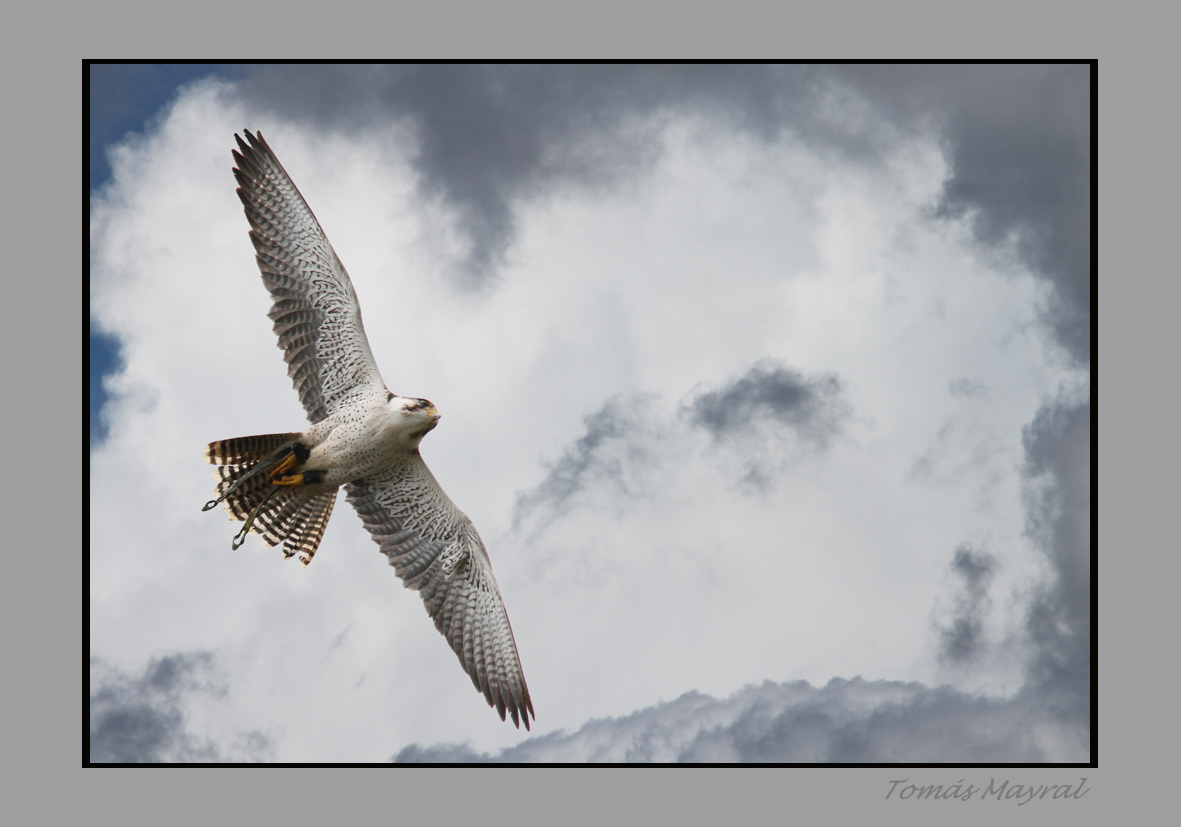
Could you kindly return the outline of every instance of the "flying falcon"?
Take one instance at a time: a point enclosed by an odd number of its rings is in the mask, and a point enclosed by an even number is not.
[[[427,611],[490,706],[529,729],[533,709],[509,621],[484,545],[473,525],[442,490],[419,454],[419,442],[441,419],[434,405],[425,399],[403,397],[389,391],[382,380],[363,328],[359,303],[347,273],[307,203],[261,135],[245,131],[246,141],[236,134],[235,174],[264,284],[274,300],[269,314],[291,378],[312,426],[305,431],[213,441],[205,448],[205,459],[216,466],[217,498],[205,504],[204,511],[222,503],[232,519],[246,522],[231,544],[236,550],[252,530],[270,546],[282,545],[286,559],[296,555],[306,567],[316,553],[340,487],[406,587],[420,592]]]

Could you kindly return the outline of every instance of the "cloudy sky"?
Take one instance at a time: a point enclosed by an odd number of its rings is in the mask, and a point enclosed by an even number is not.
[[[433,68],[108,68],[92,75],[91,361],[90,754],[95,761],[226,760],[1088,761],[1090,750],[1090,109],[1086,66]],[[211,439],[302,429],[304,420],[265,315],[268,307],[230,170],[234,131],[260,129],[307,199],[354,280],[375,356],[392,391],[432,399],[445,417],[421,450],[445,490],[474,521],[488,546],[538,713],[532,734],[499,722],[343,501],[306,571],[255,539],[231,552],[235,524],[201,508],[214,484],[199,451]]]

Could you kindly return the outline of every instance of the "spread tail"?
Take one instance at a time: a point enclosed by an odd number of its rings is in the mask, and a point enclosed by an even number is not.
[[[307,449],[298,443],[301,433],[250,436],[213,442],[205,447],[205,461],[219,466],[215,471],[217,499],[206,504],[206,510],[221,501],[232,520],[246,521],[241,538],[249,531],[259,534],[268,546],[283,544],[284,557],[289,558],[298,554],[302,565],[307,566],[317,550],[333,509],[337,489],[310,495],[306,486],[279,486],[272,482],[268,470],[294,454],[304,453],[302,459],[306,459]],[[236,538],[234,548],[242,542]]]

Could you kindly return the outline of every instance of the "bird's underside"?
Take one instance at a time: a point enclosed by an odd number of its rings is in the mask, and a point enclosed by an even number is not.
[[[406,587],[418,591],[429,614],[477,688],[501,716],[529,729],[533,710],[509,621],[482,541],[470,521],[443,492],[420,456],[417,443],[437,424],[440,415],[427,400],[402,397],[387,390],[372,357],[352,283],[307,204],[262,137],[246,131],[246,141],[236,135],[235,172],[262,278],[274,301],[270,315],[293,383],[312,425],[307,431],[225,439],[206,445],[205,459],[216,466],[216,496],[203,510],[222,504],[232,520],[245,522],[232,544],[237,549],[251,531],[306,566],[312,561],[329,520],[340,486]]]

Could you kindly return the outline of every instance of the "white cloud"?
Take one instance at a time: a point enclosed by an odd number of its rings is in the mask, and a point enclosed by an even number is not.
[[[623,715],[693,690],[723,697],[748,684],[860,676],[1013,692],[1021,682],[1020,662],[949,674],[940,664],[931,612],[954,601],[946,567],[962,543],[985,545],[998,562],[985,630],[998,637],[1021,624],[1024,594],[1048,573],[1029,537],[1021,494],[1022,428],[1060,387],[1080,384],[1036,323],[1045,288],[1012,260],[978,259],[966,224],[932,215],[947,169],[935,134],[897,143],[881,164],[842,162],[788,138],[763,143],[684,115],[662,128],[663,153],[653,167],[611,187],[556,186],[516,203],[516,235],[498,279],[475,293],[447,275],[463,254],[445,205],[418,195],[410,134],[396,125],[332,134],[289,120],[251,118],[228,85],[190,87],[149,137],[117,151],[112,184],[92,204],[92,314],[122,340],[126,369],[111,380],[110,438],[91,454],[91,653],[137,674],[154,654],[214,650],[233,693],[224,731],[266,731],[282,761],[379,761],[409,743],[470,742],[478,752],[500,750],[523,737],[485,707],[413,595],[406,592],[342,500],[313,565],[304,571],[254,540],[232,553],[233,524],[200,509],[213,486],[199,449],[215,438],[300,429],[304,421],[265,315],[268,307],[229,170],[233,131],[260,128],[321,221],[355,283],[374,353],[391,390],[432,399],[445,417],[422,451],[447,493],[473,518],[487,544],[514,628],[538,715],[534,732],[577,728],[590,718]],[[677,412],[701,393],[728,385],[768,358],[808,376],[835,375],[850,413],[825,449],[778,454],[775,433],[741,445],[715,444]],[[628,486],[590,477],[573,507],[513,528],[516,506],[586,432],[585,420],[612,399],[635,401],[632,444],[650,451],[622,455]],[[757,453],[771,484],[741,484]]]

